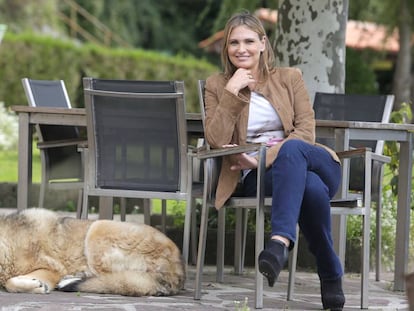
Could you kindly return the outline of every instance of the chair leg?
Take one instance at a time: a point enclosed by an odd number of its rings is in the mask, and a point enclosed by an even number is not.
[[[260,210],[256,209],[256,225],[255,248],[255,309],[263,309],[263,275],[259,271],[259,260],[258,260],[260,252],[264,249],[264,211],[263,206],[259,209]]]
[[[240,208],[236,208],[235,211],[235,230],[234,253],[234,272],[237,276],[242,274],[243,266],[242,260],[243,252],[243,238],[244,240],[243,232],[244,234],[243,225],[243,217],[245,209]]]
[[[122,197],[121,199],[120,197],[120,220],[124,222],[126,221],[126,198]]]
[[[376,255],[375,279],[376,281],[380,281],[381,277],[382,264],[381,260],[382,256],[382,249],[381,251],[382,243],[382,227],[381,229],[382,221],[381,223],[382,206],[381,199],[379,198],[376,202],[376,253],[375,257]]]
[[[382,256],[382,223],[381,219],[382,213],[382,196],[381,198],[382,190],[382,179],[381,177],[377,187],[374,200],[376,203],[376,252],[375,257],[376,255],[375,280],[379,282],[381,278],[382,264],[381,260]],[[383,166],[381,166],[380,172],[380,176],[383,176]]]
[[[226,213],[225,208],[221,208],[218,212],[218,222],[217,227],[218,225],[217,238],[217,257],[216,262],[217,260],[216,267],[217,267],[216,274],[216,280],[218,283],[222,283],[224,278],[224,262],[225,240],[225,223]]]
[[[39,200],[38,207],[44,208],[45,194],[47,186],[46,187],[46,182],[43,177],[40,185]]]
[[[361,309],[368,309],[368,303],[369,305],[368,297],[368,293],[369,271],[369,256],[370,252],[369,248],[370,230],[370,226],[369,221],[370,217],[363,216],[364,220],[363,229],[362,252],[361,264],[362,268],[361,275]]]
[[[247,229],[248,215],[249,209],[244,208],[240,208],[235,210],[236,216],[235,239],[234,262],[234,270],[235,274],[241,275],[243,273],[244,267],[245,254],[247,234]]]
[[[143,199],[144,218],[144,223],[148,225],[151,225],[151,200],[149,199]]]
[[[297,263],[298,250],[299,238],[299,227],[297,226],[296,234],[297,238],[294,247],[290,253],[289,260],[289,264],[288,268],[289,272],[288,283],[287,300],[289,301],[293,300],[294,292],[295,278]]]
[[[83,198],[81,208],[80,218],[83,219],[87,219],[88,217],[88,195],[87,191],[83,190]]]
[[[164,198],[161,202],[161,230],[165,235],[166,231],[166,226],[167,208],[167,200],[164,200]]]
[[[82,215],[82,208],[83,196],[84,192],[83,189],[79,189],[78,191],[78,195],[77,208],[76,218],[80,219]]]
[[[197,224],[197,214],[195,210],[191,212],[191,232],[190,236],[191,246],[191,264],[195,265],[196,263],[197,257],[196,252],[197,254],[197,243],[198,239]],[[197,205],[195,200],[193,200],[192,205],[193,208],[196,209]]]
[[[246,245],[247,239],[248,227],[248,223],[249,209],[244,209],[243,212],[243,225],[242,229],[243,229],[242,235],[242,239],[241,258],[241,269],[242,269],[240,274],[243,273],[245,264]]]
[[[186,203],[185,215],[184,226],[183,238],[182,253],[186,267],[188,265],[189,257],[189,252],[191,235],[192,219],[192,214],[194,214],[192,210],[193,206],[195,200],[190,197],[191,198],[187,198]],[[189,191],[190,195],[191,193],[191,188]]]
[[[113,220],[113,197],[104,196],[100,196],[102,197],[99,197],[99,219],[108,219]]]
[[[205,257],[205,251],[207,234],[208,216],[208,207],[204,199],[203,202],[201,213],[200,229],[199,236],[198,250],[196,270],[195,287],[194,295],[194,299],[199,300],[201,299],[201,288],[203,268]]]

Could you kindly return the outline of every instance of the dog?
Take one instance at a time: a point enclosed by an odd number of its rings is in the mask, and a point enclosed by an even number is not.
[[[0,217],[0,286],[10,293],[34,293],[45,294],[54,290],[123,295],[128,296],[162,296],[178,294],[183,288],[185,280],[185,265],[179,250],[173,241],[156,229],[148,225],[108,220],[84,220],[67,217],[60,217],[54,211],[38,208],[30,208]]]

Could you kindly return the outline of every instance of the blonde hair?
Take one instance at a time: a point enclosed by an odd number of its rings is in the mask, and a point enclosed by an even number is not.
[[[265,44],[265,50],[261,53],[259,63],[259,72],[261,80],[266,80],[269,75],[270,70],[274,68],[275,64],[275,59],[273,50],[267,38],[265,30],[260,20],[255,16],[247,11],[243,11],[235,14],[227,21],[224,31],[224,40],[221,53],[221,60],[224,72],[225,78],[230,78],[234,73],[237,69],[231,62],[228,55],[228,51],[229,39],[230,35],[234,28],[241,26],[245,26],[258,34],[260,40],[264,37],[266,37]]]

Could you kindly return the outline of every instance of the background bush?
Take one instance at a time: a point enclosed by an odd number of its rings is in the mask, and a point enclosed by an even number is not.
[[[69,41],[58,40],[54,38],[29,34],[15,35],[7,32],[0,47],[0,99],[8,107],[14,105],[28,105],[21,82],[24,77],[49,80],[61,79],[65,81],[73,107],[84,107],[83,100],[83,93],[82,78],[86,76],[98,78],[146,80],[183,80],[185,84],[187,112],[198,112],[197,80],[205,78],[220,69],[206,61],[187,56],[170,56],[156,52],[133,49],[110,49],[94,45],[78,45]]]

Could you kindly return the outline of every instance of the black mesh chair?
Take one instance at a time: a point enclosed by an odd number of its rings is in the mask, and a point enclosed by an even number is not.
[[[327,120],[362,121],[389,123],[394,101],[394,95],[372,95],[324,93],[316,92],[313,106],[316,119]],[[373,161],[372,166],[371,187],[372,191],[371,198],[376,208],[376,281],[380,280],[381,264],[381,231],[382,191],[383,167],[384,162],[380,161]],[[350,160],[349,181],[349,193],[346,195],[350,198],[361,197],[364,187],[364,164],[363,160],[359,158]],[[367,147],[374,151],[376,155],[383,155],[384,141],[372,141],[356,140],[349,142],[350,148],[356,148]],[[318,137],[317,141],[335,149],[335,142],[331,139]],[[346,247],[343,244],[342,248]]]
[[[191,181],[189,181],[187,153],[187,137],[185,113],[184,88],[184,83],[180,81],[149,81],[111,80],[88,78],[83,78],[87,122],[88,144],[87,157],[85,195],[82,213],[82,219],[87,217],[87,196],[173,200],[183,200],[187,201],[183,248],[183,253],[186,263],[188,259],[189,229],[191,213]]]
[[[78,150],[78,145],[86,142],[86,138],[82,137],[78,128],[74,126],[46,125],[37,125],[36,130],[39,140],[37,146],[40,150],[41,162],[41,181],[39,199],[39,207],[44,207],[45,195],[47,189],[79,189],[78,206],[78,216],[81,207],[83,187],[83,164],[82,155]],[[22,82],[29,105],[35,107],[71,108],[70,102],[65,85],[63,80],[35,80],[23,77]]]

